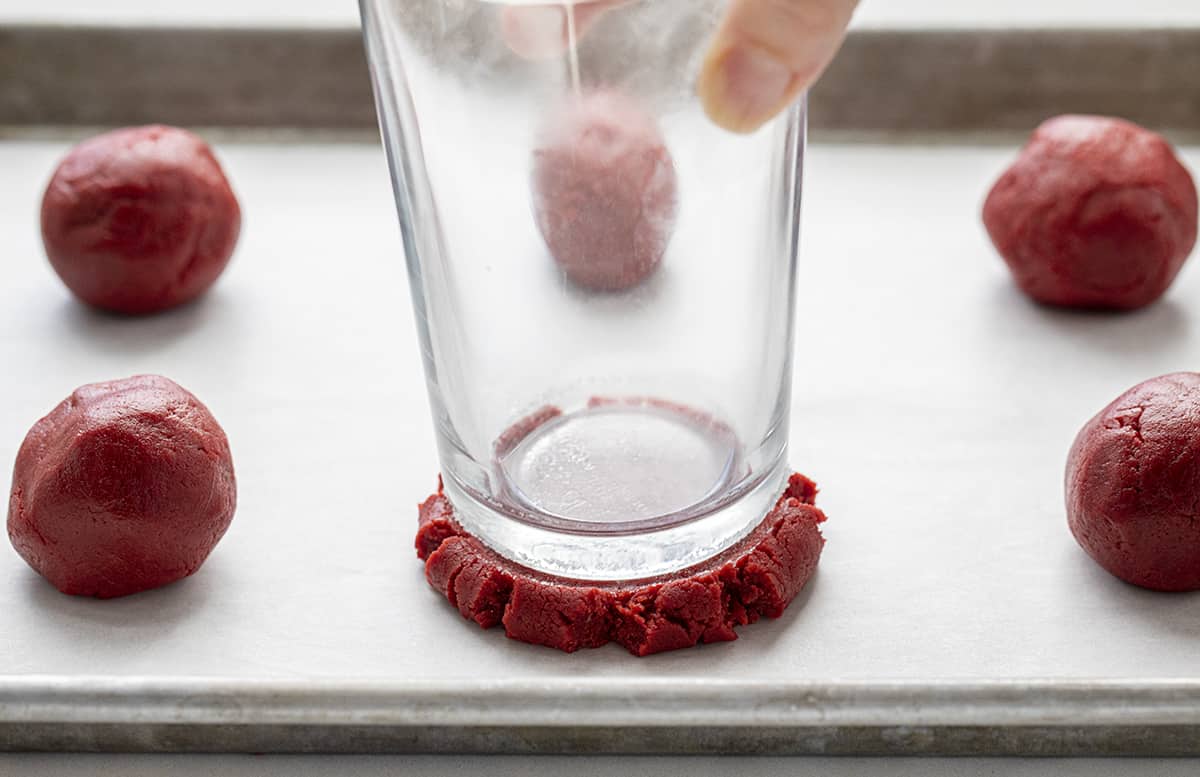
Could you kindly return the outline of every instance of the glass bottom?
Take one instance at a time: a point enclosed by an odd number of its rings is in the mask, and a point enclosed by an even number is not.
[[[510,560],[540,571],[581,580],[635,580],[666,574],[700,563],[728,548],[757,525],[777,500],[786,476],[781,449],[772,466],[757,473],[749,471],[739,440],[729,427],[707,415],[666,401],[643,399],[592,399],[586,406],[566,413],[549,406],[512,426],[496,443],[490,494],[480,494],[449,477],[445,487],[463,527]]]
[[[610,533],[658,527],[690,517],[686,513],[724,493],[736,478],[741,455],[736,438],[726,428],[703,417],[662,403],[594,402],[584,409],[544,421],[515,443],[498,461],[499,497],[519,510],[530,513],[534,521],[559,527]]]

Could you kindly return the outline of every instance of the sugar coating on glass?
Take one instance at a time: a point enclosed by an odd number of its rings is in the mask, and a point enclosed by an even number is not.
[[[590,290],[619,291],[637,286],[657,269],[670,241],[677,210],[677,184],[674,163],[653,117],[630,99],[612,90],[602,90],[572,99],[564,109],[554,114],[543,128],[533,154],[533,205],[536,221],[553,258],[571,281]]]
[[[102,598],[117,597],[165,585],[190,575],[200,567],[230,525],[236,504],[236,485],[229,445],[223,430],[206,407],[193,394],[161,376],[137,376],[128,379],[82,386],[32,427],[18,452],[10,497],[7,528],[12,545],[27,563],[63,593]]]
[[[1080,431],[1069,454],[1066,475],[1066,499],[1069,527],[1079,543],[1094,560],[1116,577],[1138,586],[1165,591],[1200,590],[1200,373],[1172,373],[1151,379],[1129,389],[1097,414]]]
[[[520,436],[507,431],[497,449],[504,494],[517,502],[518,509],[589,524],[638,521],[681,514],[702,509],[711,498],[722,495],[740,474],[740,446],[732,430],[707,415],[661,401],[641,399],[592,399],[587,407],[563,413],[556,408],[531,415],[538,423],[519,422]]]
[[[51,265],[70,290],[83,302],[122,314],[148,314],[183,304],[203,294],[223,272],[234,250],[240,231],[241,216],[238,202],[210,147],[196,135],[178,128],[156,125],[121,129],[94,137],[73,148],[58,166],[44,194],[41,210],[42,239]]]
[[[1016,160],[997,181],[984,204],[983,219],[992,240],[1022,290],[1036,301],[1054,305],[1089,308],[1134,309],[1156,301],[1169,287],[1195,245],[1197,233],[1197,192],[1192,178],[1163,137],[1124,120],[1095,116],[1061,116],[1040,125]]]

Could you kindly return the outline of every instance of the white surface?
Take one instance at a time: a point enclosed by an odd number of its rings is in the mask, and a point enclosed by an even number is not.
[[[214,777],[388,777],[417,774],[421,777],[559,777],[568,774],[578,777],[719,777],[750,772],[759,777],[1041,777],[1052,774],[1056,777],[1193,777],[1200,768],[1200,761],[1177,759],[1127,759],[1119,760],[957,759],[699,758],[537,757],[410,757],[400,758],[200,756],[64,756],[22,755],[0,757],[0,773],[17,777],[153,777],[199,775]]]
[[[1187,0],[1014,0],[863,0],[858,11],[856,25],[864,27],[972,27],[1043,26],[1122,27],[1200,24],[1200,4]],[[357,3],[352,0],[211,0],[201,3],[164,3],[157,0],[52,0],[36,4],[23,0],[0,0],[0,23],[10,21],[57,22],[82,22],[108,24],[197,24],[240,25],[277,24],[301,26],[358,24]]]
[[[202,304],[157,318],[117,321],[75,305],[44,263],[35,226],[40,191],[63,146],[45,143],[0,144],[0,230],[7,248],[0,320],[0,359],[11,368],[0,405],[0,462],[11,461],[27,428],[79,383],[151,371],[172,376],[207,402],[230,435],[239,481],[240,505],[229,534],[196,577],[164,589],[106,603],[61,596],[6,549],[0,552],[3,673],[363,680],[393,683],[481,678],[536,681],[740,678],[760,682],[897,679],[1195,678],[1200,675],[1200,595],[1160,595],[1124,586],[1100,570],[1075,546],[1063,519],[1061,477],[1067,446],[1083,421],[1127,386],[1151,375],[1194,366],[1200,335],[1189,300],[1200,294],[1200,274],[1191,266],[1161,305],[1127,316],[1074,315],[1037,309],[1013,291],[978,222],[979,201],[1009,152],[966,148],[815,147],[810,156],[803,247],[792,461],[821,484],[828,543],[818,576],[784,618],[745,629],[737,642],[635,660],[615,646],[571,655],[515,643],[463,620],[426,586],[412,549],[416,505],[433,487],[437,465],[383,156],[373,146],[221,146],[219,150],[245,207],[245,233],[228,275]]]

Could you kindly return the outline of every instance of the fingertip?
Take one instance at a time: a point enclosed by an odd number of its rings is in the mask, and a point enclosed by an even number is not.
[[[501,35],[508,47],[519,56],[528,59],[541,59],[559,56],[564,48],[564,16],[560,8],[555,6],[533,5],[510,5],[501,9],[500,22]]]
[[[500,13],[500,24],[501,36],[510,49],[519,56],[531,60],[547,59],[560,56],[568,49],[568,6],[547,4],[504,5]],[[589,0],[569,7],[573,13],[576,33],[581,36],[610,9],[623,4],[628,0]]]
[[[710,52],[703,63],[697,85],[697,92],[705,112],[716,125],[734,133],[748,134],[757,130],[785,109],[796,97],[804,86],[800,77],[787,66],[769,53],[752,47],[718,43]]]
[[[839,47],[858,0],[732,0],[702,68],[698,85],[699,96],[707,113],[718,125],[736,132],[748,132],[757,129],[790,106],[824,71]]]

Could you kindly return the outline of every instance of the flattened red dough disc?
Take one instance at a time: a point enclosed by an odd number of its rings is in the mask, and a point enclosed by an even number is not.
[[[458,526],[451,505],[441,489],[420,506],[416,546],[418,558],[425,561],[426,580],[466,617],[486,629],[502,624],[509,638],[571,652],[616,641],[638,657],[693,646],[699,643],[736,640],[735,627],[755,622],[761,617],[778,618],[815,572],[824,543],[818,526],[827,518],[814,504],[817,486],[803,475],[793,474],[783,495],[761,524],[739,543],[709,561],[680,572],[632,584],[577,581],[536,572],[501,557]]]

